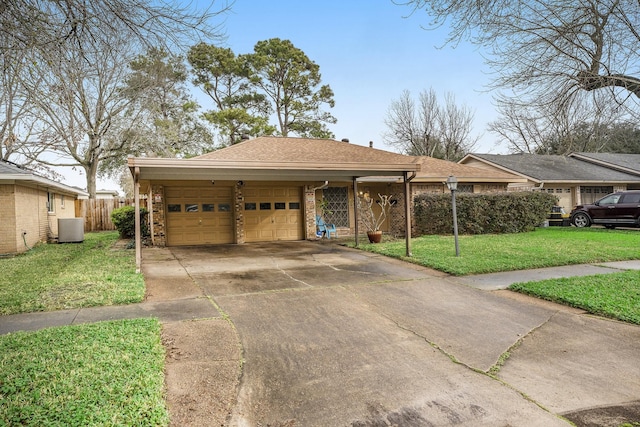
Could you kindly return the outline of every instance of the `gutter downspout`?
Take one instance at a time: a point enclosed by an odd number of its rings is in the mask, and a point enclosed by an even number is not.
[[[416,172],[412,172],[410,176],[408,172],[404,172],[404,186],[405,208],[405,218],[406,222],[405,226],[406,230],[405,232],[406,244],[406,257],[412,257],[411,244],[411,227],[412,223],[411,218],[411,202],[412,204],[411,196],[410,183],[416,176]]]

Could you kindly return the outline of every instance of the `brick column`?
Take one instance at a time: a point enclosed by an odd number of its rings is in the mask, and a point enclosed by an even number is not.
[[[166,246],[166,228],[165,205],[164,187],[161,185],[152,185],[151,190],[151,199],[150,201],[153,221],[152,234],[152,241],[153,245],[162,247]]]
[[[234,205],[235,227],[235,236],[236,244],[241,244],[245,243],[244,222],[244,203],[243,186],[236,183],[234,187]]]
[[[315,239],[316,233],[316,212],[315,187],[311,185],[306,185],[304,188],[304,210],[305,232],[305,239],[310,240]]]

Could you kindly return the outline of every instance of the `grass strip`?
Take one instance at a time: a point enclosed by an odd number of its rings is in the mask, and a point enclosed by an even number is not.
[[[53,244],[42,244],[25,253],[13,257],[0,259],[0,314],[10,314],[26,312],[47,311],[83,307],[133,303],[142,301],[144,294],[144,283],[143,276],[135,271],[135,258],[132,250],[113,246],[118,240],[118,232],[86,233],[83,243]]]
[[[640,271],[633,271],[600,275],[553,279],[534,282],[518,283],[511,285],[509,289],[548,300],[583,309],[591,313],[633,323],[640,324]]]
[[[640,232],[633,230],[580,229],[571,227],[548,227],[525,233],[493,235],[469,235],[459,236],[460,257],[455,257],[454,236],[429,235],[412,239],[412,257],[405,257],[406,248],[404,239],[391,240],[386,236],[381,244],[360,243],[360,249],[405,260],[454,275],[462,275],[479,274],[566,265],[594,263],[635,259],[640,258]]]
[[[167,426],[168,414],[163,398],[164,349],[160,339],[160,323],[154,319],[136,319],[52,328],[35,332],[23,332],[0,336],[0,425],[52,426]]]

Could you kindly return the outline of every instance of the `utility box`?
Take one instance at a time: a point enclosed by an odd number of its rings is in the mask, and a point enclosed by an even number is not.
[[[58,218],[58,243],[67,243],[84,242],[84,218]]]

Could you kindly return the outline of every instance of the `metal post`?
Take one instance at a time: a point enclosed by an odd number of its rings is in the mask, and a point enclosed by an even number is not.
[[[460,256],[458,240],[458,228],[457,219],[456,202],[456,198],[455,196],[456,190],[452,190],[451,192],[452,196],[452,200],[453,222],[454,235],[455,245],[455,249],[456,257]]]
[[[446,182],[445,182],[447,186],[451,192],[452,198],[452,207],[453,219],[454,235],[455,245],[456,257],[459,257],[458,232],[457,220],[456,201],[455,194],[457,187],[458,182],[456,176],[449,176]]]
[[[140,195],[139,190],[140,186],[139,179],[140,171],[139,167],[135,167],[134,172],[134,198],[135,232],[135,245],[136,267],[136,272],[139,273],[141,272],[141,264],[142,260],[141,249],[141,234],[140,211],[140,200],[139,202]]]

